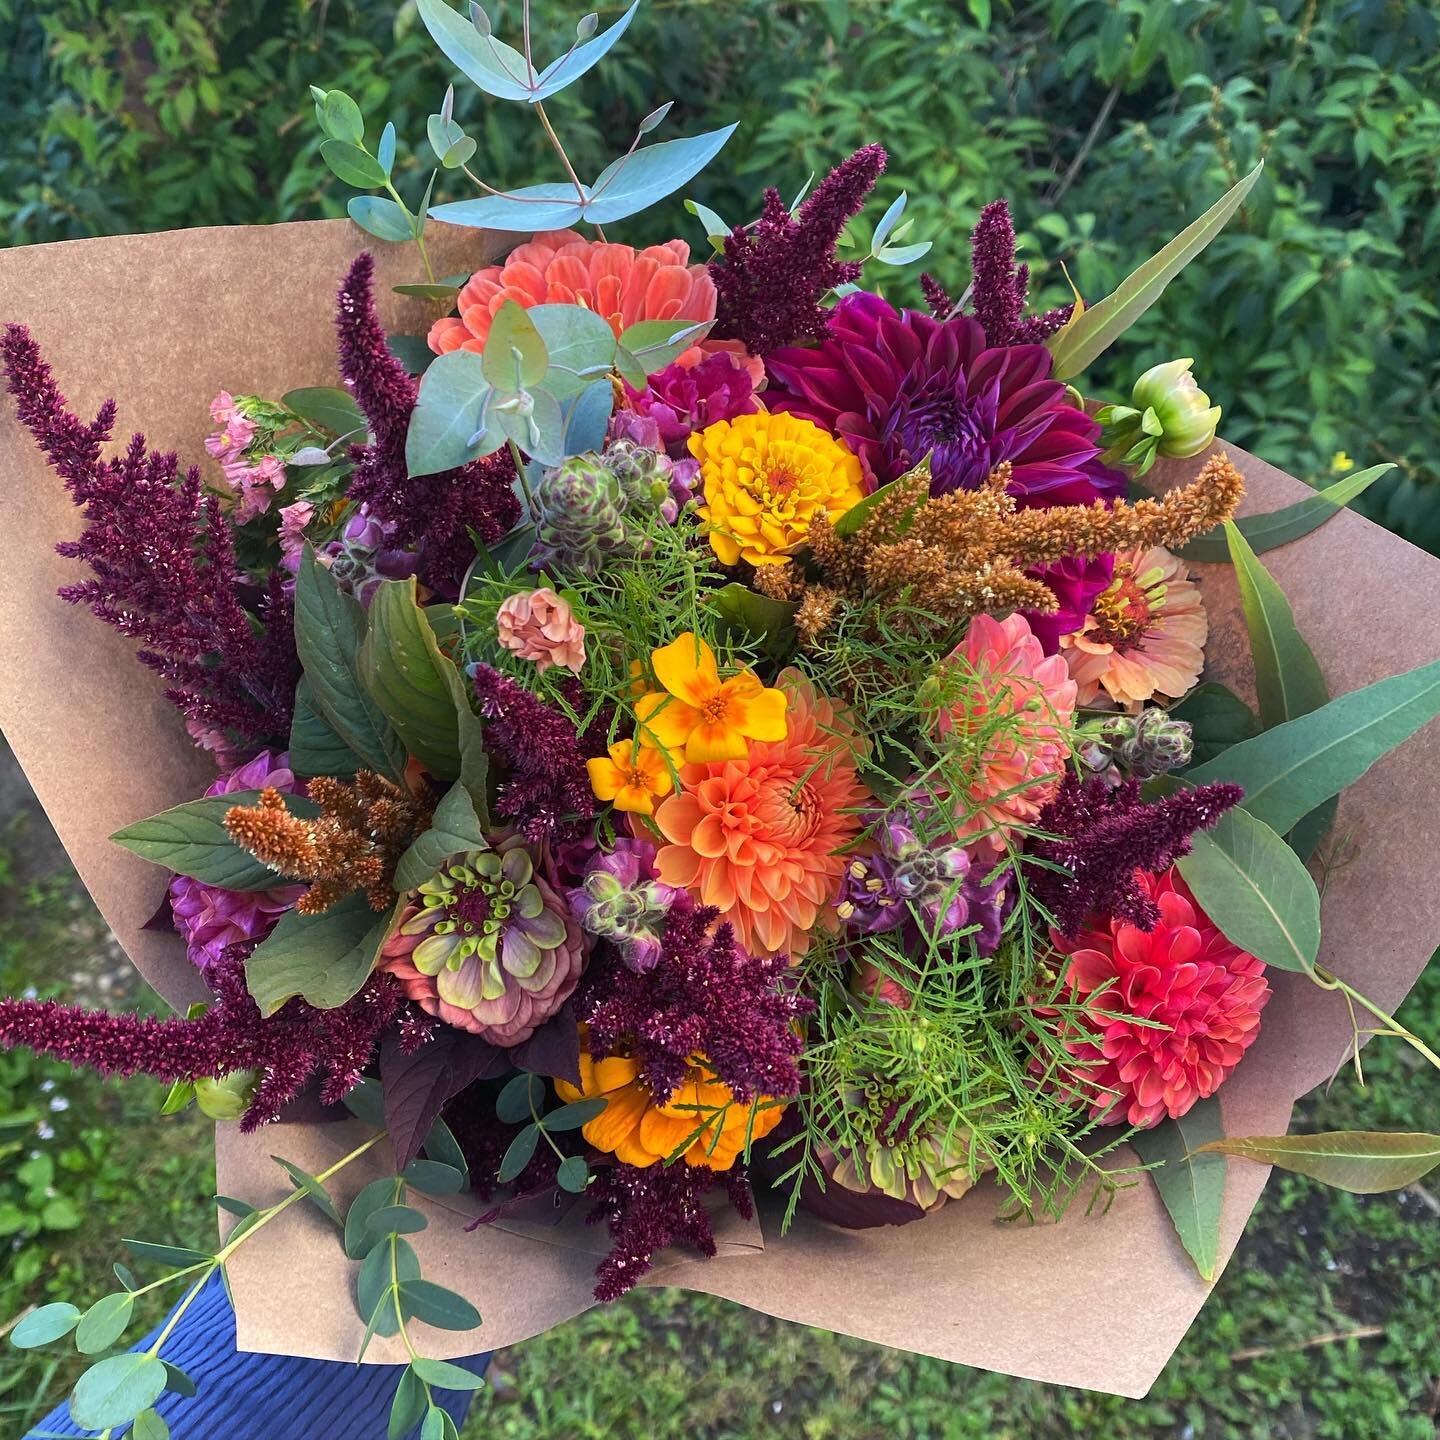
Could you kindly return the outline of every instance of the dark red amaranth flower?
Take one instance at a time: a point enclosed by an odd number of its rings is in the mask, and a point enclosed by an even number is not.
[[[1016,264],[1016,241],[1008,203],[1001,198],[983,207],[971,237],[972,274],[971,313],[983,327],[988,345],[999,346],[1038,343],[1059,330],[1071,314],[1070,307],[1059,307],[1025,320],[1029,275],[1028,266]]]
[[[495,813],[513,822],[530,843],[549,842],[561,848],[577,840],[597,811],[585,761],[604,752],[607,720],[602,714],[580,735],[569,718],[503,674],[483,664],[474,667],[473,678],[490,750],[504,761],[511,774],[499,787]],[[586,702],[576,681],[562,682],[570,702],[583,714]]]
[[[796,1058],[804,1046],[794,1021],[814,1011],[814,1004],[792,985],[789,957],[753,958],[739,946],[729,923],[714,928],[719,909],[676,903],[667,917],[658,962],[642,975],[627,967],[616,946],[600,945],[584,982],[578,1013],[589,1026],[589,1049],[596,1055],[626,1053],[639,1063],[643,1080],[657,1101],[664,1104],[687,1076],[692,1056],[703,1053],[710,1067],[742,1104],[760,1096],[788,1097],[798,1093],[801,1080]]]
[[[586,1223],[607,1222],[613,1248],[597,1268],[595,1295],[602,1303],[620,1298],[652,1269],[654,1253],[680,1241],[687,1241],[708,1259],[717,1253],[704,1195],[723,1184],[731,1204],[746,1221],[754,1217],[754,1206],[747,1176],[740,1166],[720,1173],[703,1166],[656,1164],[641,1168],[623,1164],[599,1168],[589,1193],[596,1203]]]
[[[351,499],[365,503],[377,518],[392,527],[396,545],[418,552],[417,574],[431,589],[453,596],[475,554],[469,533],[472,529],[486,543],[508,534],[519,518],[519,503],[513,492],[514,465],[506,450],[456,469],[423,477],[409,477],[405,453],[406,434],[418,397],[418,385],[388,348],[373,297],[374,259],[367,251],[355,259],[339,291],[336,321],[341,374],[369,424],[373,443],[350,447],[355,469],[348,488]]]
[[[1066,1014],[1062,1034],[1077,1065],[1068,1080],[1097,1117],[1145,1128],[1183,1115],[1200,1099],[1213,1095],[1260,1033],[1260,1013],[1271,996],[1262,961],[1231,943],[1200,907],[1177,871],[1139,875],[1136,882],[1157,917],[1153,927],[1143,930],[1121,919],[1098,920],[1071,939],[1055,934],[1056,947],[1069,958],[1065,977],[1071,993],[1085,1008]]]
[[[401,987],[390,975],[375,974],[354,998],[334,1010],[319,1010],[293,999],[271,1018],[263,1018],[245,986],[243,947],[233,947],[229,954],[210,968],[207,977],[215,992],[215,1002],[197,1019],[149,1017],[100,1011],[48,1001],[0,999],[0,1051],[22,1047],[109,1075],[147,1074],[165,1082],[223,1076],[237,1070],[257,1069],[262,1076],[240,1127],[246,1132],[273,1121],[315,1075],[321,1078],[320,1097],[325,1104],[335,1104],[359,1081],[383,1033],[403,1016],[407,1006]],[[412,1043],[422,1043],[425,1032],[411,1028]]]
[[[771,410],[787,410],[809,419],[850,444],[876,487],[897,478],[929,456],[934,495],[978,487],[1002,461],[1013,466],[1010,492],[1027,505],[1083,504],[1125,496],[1126,477],[1102,462],[1100,426],[1069,399],[1066,386],[1052,376],[1052,356],[1043,345],[991,346],[979,321],[961,315],[941,322],[917,310],[898,311],[878,295],[861,292],[844,297],[831,313],[827,335],[817,347],[778,349],[766,362],[773,384],[764,397]]]
[[[17,412],[83,512],[86,528],[77,540],[59,543],[57,553],[87,563],[95,577],[60,589],[63,599],[89,605],[94,614],[140,645],[137,658],[168,681],[167,696],[200,731],[231,732],[246,749],[286,743],[298,674],[290,603],[277,575],[248,611],[241,597],[256,592],[236,563],[231,525],[216,496],[203,497],[199,469],[181,472],[176,454],[152,452],[137,433],[119,458],[104,459],[101,448],[110,438],[116,411],[109,400],[89,425],[70,411],[28,328],[7,325],[0,347],[10,394],[15,398]]]
[[[933,318],[942,321],[949,318],[955,307],[954,302],[939,281],[927,272],[920,275],[919,282],[920,289]]]
[[[1211,827],[1244,796],[1240,786],[1219,782],[1187,789],[1148,804],[1141,798],[1141,782],[1130,779],[1111,789],[1101,778],[1080,779],[1068,772],[1053,798],[1041,809],[1036,829],[1058,838],[1031,841],[1028,854],[1064,867],[1063,871],[1031,866],[1029,876],[1032,897],[1049,910],[1059,933],[1074,936],[1089,923],[1122,920],[1141,930],[1150,930],[1160,918],[1144,872],[1162,872],[1190,851],[1193,832]]]
[[[834,250],[847,222],[858,213],[887,163],[885,148],[876,144],[860,148],[828,174],[792,217],[777,189],[766,189],[761,217],[749,227],[736,227],[725,240],[724,254],[708,263],[717,293],[716,338],[740,339],[752,354],[764,356],[784,345],[818,341],[825,335],[827,312],[820,302],[836,286],[852,282],[860,276],[861,262],[840,262]]]

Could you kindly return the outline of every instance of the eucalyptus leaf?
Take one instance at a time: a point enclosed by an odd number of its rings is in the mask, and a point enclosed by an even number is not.
[[[83,1430],[104,1430],[129,1424],[142,1411],[152,1406],[164,1391],[166,1384],[166,1369],[157,1356],[142,1352],[126,1352],[103,1360],[84,1372],[76,1383],[69,1404],[71,1419]]]
[[[209,1252],[193,1248],[150,1242],[127,1238],[122,1241],[137,1258],[150,1260],[177,1267],[189,1267],[210,1261],[214,1258]]]
[[[589,1184],[590,1174],[588,1164],[583,1156],[571,1155],[562,1160],[557,1168],[557,1183],[561,1189],[574,1194],[582,1194]]]
[[[535,231],[568,228],[585,217],[585,211],[573,184],[566,182],[549,182],[512,190],[501,196],[486,196],[442,204],[428,209],[429,216],[439,221],[464,227],[488,229],[527,234]]]
[[[375,1332],[386,1336],[396,1334],[400,1327],[400,1317],[395,1304],[397,1287],[406,1281],[419,1281],[421,1267],[413,1249],[403,1238],[387,1236],[376,1243],[365,1257],[356,1278],[356,1299],[359,1313],[369,1321]]]
[[[386,178],[390,176],[394,166],[397,144],[396,128],[393,122],[387,122],[376,150],[376,160]]]
[[[591,69],[611,49],[628,27],[641,1],[635,0],[624,14],[603,32],[586,39],[541,71],[532,99],[541,101],[565,88]]]
[[[601,378],[590,383],[564,407],[562,448],[566,457],[602,450],[604,445],[614,405],[614,393],[610,380]]]
[[[434,1196],[459,1194],[466,1186],[466,1172],[448,1164],[426,1159],[414,1159],[402,1171],[402,1179],[423,1193]]]
[[[414,298],[453,302],[458,294],[460,286],[449,284],[421,282],[396,285],[393,289],[395,293]]]
[[[461,1175],[463,1184],[468,1186],[468,1163],[452,1131],[443,1119],[436,1117],[425,1139],[423,1149],[427,1158],[454,1170]]]
[[[426,1229],[429,1223],[425,1215],[412,1206],[401,1204],[391,1204],[376,1209],[369,1216],[366,1228],[372,1243],[391,1235],[403,1235],[419,1233]]]
[[[623,330],[618,343],[639,362],[648,376],[666,367],[687,350],[700,343],[712,328],[713,322],[687,323],[680,320],[648,320],[635,323]]]
[[[486,1384],[485,1377],[446,1361],[419,1356],[412,1362],[412,1366],[424,1381],[443,1390],[463,1392],[480,1390]]]
[[[193,1398],[197,1393],[197,1388],[194,1382],[185,1371],[168,1361],[163,1361],[166,1373],[166,1390],[186,1398]]]
[[[544,1083],[539,1076],[526,1072],[521,1072],[510,1079],[502,1089],[496,1101],[496,1116],[503,1124],[514,1124],[529,1121],[543,1110],[546,1095]]]
[[[424,1383],[413,1362],[403,1373],[392,1402],[387,1428],[387,1440],[407,1440],[424,1416],[428,1402]]]
[[[171,1433],[167,1421],[152,1408],[147,1408],[135,1417],[129,1440],[169,1440]]]
[[[349,1088],[342,1097],[342,1103],[356,1118],[376,1129],[387,1129],[383,1092],[380,1082],[370,1077],[365,1077]]]
[[[457,350],[436,358],[425,371],[406,437],[406,458],[408,475],[415,477],[442,472],[465,464],[476,458],[480,450],[470,439],[481,424],[490,390],[481,356],[466,350]]]
[[[534,85],[525,83],[531,74],[524,56],[509,46],[489,35],[482,35],[444,0],[417,0],[416,8],[423,23],[438,47],[450,62],[484,92],[500,99],[529,101],[534,93]]]
[[[381,196],[363,195],[351,197],[347,203],[347,214],[360,227],[377,238],[393,243],[402,243],[413,239],[413,223],[409,212],[393,199]]]
[[[306,915],[294,910],[285,913],[270,936],[257,947],[245,962],[247,987],[265,1017],[273,1015],[290,999],[299,996],[318,1009],[335,1009],[357,994],[372,972],[380,950],[392,927],[394,911],[377,917],[362,892],[349,895],[319,915]]]
[[[604,1112],[608,1103],[602,1096],[568,1103],[544,1115],[544,1128],[553,1133],[579,1129]]]
[[[1197,1153],[1206,1143],[1223,1137],[1219,1101],[1213,1097],[1197,1101],[1180,1119],[1168,1118],[1152,1129],[1137,1131],[1129,1140],[1144,1164],[1158,1166],[1149,1172],[1182,1243],[1203,1279],[1213,1281],[1218,1263],[1221,1216],[1225,1175],[1224,1163],[1215,1157]]]
[[[1276,832],[1238,806],[1224,814],[1213,828],[1194,833],[1191,853],[1179,859],[1178,868],[1202,909],[1233,943],[1276,968],[1312,974],[1320,940],[1320,900],[1315,884],[1301,860]]]
[[[1255,554],[1292,542],[1320,527],[1361,494],[1376,480],[1396,467],[1387,462],[1349,475],[1313,495],[1280,510],[1242,518],[1234,522]],[[1231,558],[1226,534],[1218,530],[1196,537],[1179,552],[1187,560],[1198,562],[1222,562]]]
[[[370,1225],[371,1217],[395,1205],[404,1187],[398,1177],[382,1177],[367,1184],[350,1204],[345,1217],[343,1236],[343,1246],[346,1256],[353,1260],[362,1260],[379,1242]]]
[[[10,1331],[9,1341],[15,1348],[23,1349],[39,1347],[64,1337],[74,1329],[82,1315],[76,1306],[68,1302],[54,1302],[39,1307],[23,1316]]]
[[[320,116],[325,133],[333,140],[358,145],[363,141],[364,133],[363,115],[357,103],[345,91],[331,90],[323,94],[323,99],[319,101]]]
[[[344,182],[359,189],[376,189],[386,184],[386,172],[378,161],[360,146],[337,140],[326,140],[320,146],[321,156],[334,174]]]
[[[1258,180],[1264,167],[1263,160],[1207,211],[1123,281],[1112,294],[1074,316],[1047,342],[1053,356],[1052,373],[1055,379],[1066,380],[1082,373],[1161,296],[1171,280],[1223,229]]]
[[[282,398],[282,403],[313,427],[336,436],[365,436],[368,423],[353,397],[348,391],[335,387],[303,387],[288,392]]]
[[[473,1304],[452,1290],[430,1281],[415,1279],[400,1281],[399,1296],[401,1309],[406,1318],[418,1320],[433,1327],[451,1331],[467,1331],[481,1326],[481,1315]]]
[[[483,378],[497,391],[513,392],[532,389],[543,381],[549,367],[548,350],[537,328],[525,309],[513,300],[507,300],[494,315],[481,357]]]
[[[614,360],[616,345],[615,335],[607,321],[594,311],[584,306],[565,304],[546,304],[531,308],[528,313],[548,352],[549,368],[545,378],[545,388],[561,402],[592,386],[595,382],[589,373],[601,367],[608,370]]]
[[[1214,1141],[1204,1147],[1207,1151],[1277,1166],[1354,1194],[1372,1194],[1401,1189],[1416,1182],[1440,1164],[1440,1135],[1425,1133],[1341,1131],[1270,1137],[1235,1137]]]
[[[535,1153],[540,1135],[539,1127],[532,1123],[517,1133],[506,1150],[496,1177],[501,1184],[511,1183],[528,1166]]]
[[[298,1190],[302,1191],[322,1214],[339,1228],[343,1228],[344,1222],[330,1195],[320,1180],[289,1160],[273,1154],[270,1158],[285,1171]]]
[[[606,166],[587,193],[590,197],[584,207],[583,218],[593,224],[605,224],[628,217],[665,198],[684,185],[709,163],[738,127],[731,125],[696,136],[670,140],[640,149]]]
[[[1440,664],[1440,660],[1335,698],[1322,707],[1232,747],[1213,760],[1186,773],[1195,784],[1221,779],[1240,784],[1245,790],[1244,808],[1278,832],[1289,830],[1305,815],[1358,779],[1374,763],[1440,713]]]
[[[437,357],[430,348],[424,336],[416,335],[395,334],[387,336],[387,348],[401,363],[411,376],[424,376]]]
[[[76,1328],[75,1339],[76,1348],[81,1354],[92,1355],[110,1349],[123,1334],[130,1321],[133,1310],[133,1297],[127,1290],[106,1295],[92,1304],[81,1318]]]

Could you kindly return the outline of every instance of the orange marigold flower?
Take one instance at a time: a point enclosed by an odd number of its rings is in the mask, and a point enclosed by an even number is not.
[[[745,1150],[747,1136],[753,1141],[766,1135],[777,1126],[785,1108],[763,1095],[746,1104],[736,1102],[729,1088],[717,1080],[702,1056],[693,1056],[685,1079],[665,1103],[658,1103],[640,1079],[637,1061],[621,1057],[595,1059],[583,1051],[580,1058],[581,1085],[577,1087],[559,1079],[555,1083],[557,1093],[567,1104],[583,1098],[605,1098],[605,1109],[582,1128],[585,1139],[597,1149],[614,1154],[620,1162],[642,1168],[666,1160],[683,1146],[685,1163],[718,1171],[728,1170]]]
[[[633,740],[622,740],[610,745],[607,756],[588,759],[586,764],[593,792],[598,800],[612,802],[616,810],[647,815],[653,814],[655,800],[669,794],[673,788],[673,775],[664,753],[652,746],[637,743]]]
[[[637,251],[632,246],[588,240],[573,231],[542,232],[514,249],[503,263],[478,270],[458,293],[458,316],[439,319],[429,331],[429,347],[440,355],[458,349],[482,351],[494,316],[508,299],[524,308],[551,303],[579,304],[596,312],[608,322],[618,337],[627,327],[645,319],[701,323],[715,319],[715,287],[704,264],[689,265],[689,246],[679,239]],[[682,361],[696,352],[693,346],[681,356]]]
[[[786,735],[786,695],[780,690],[765,688],[748,668],[722,682],[713,651],[704,640],[687,631],[670,644],[652,652],[652,668],[664,690],[642,696],[635,709],[644,739],[693,765],[745,758],[750,741],[782,741]]]
[[[682,792],[666,800],[656,811],[656,822],[668,843],[659,850],[655,863],[664,882],[689,889],[703,904],[717,906],[745,948],[754,955],[805,954],[814,931],[838,926],[833,904],[843,881],[845,858],[840,852],[857,838],[863,824],[858,812],[870,799],[855,770],[865,748],[842,705],[820,695],[796,670],[781,675],[779,684],[789,698],[789,732],[782,741],[752,744],[744,758],[706,765],[686,765],[681,772]]]
[[[1092,705],[1103,691],[1115,702],[1133,710],[1158,694],[1173,698],[1184,696],[1199,679],[1209,626],[1198,587],[1189,580],[1185,563],[1163,547],[1155,546],[1116,554],[1113,583],[1096,598],[1080,630],[1060,638],[1061,649],[1078,688],[1079,704]]]
[[[963,641],[942,666],[936,689],[943,703],[936,717],[937,730],[960,746],[971,744],[979,749],[970,761],[971,777],[967,792],[953,797],[958,819],[957,839],[977,839],[997,851],[1004,848],[1006,834],[1017,825],[1033,821],[1058,784],[1071,751],[1066,736],[1076,705],[1076,685],[1060,655],[1047,656],[1023,615],[1016,613],[1001,621],[985,614],[972,618]]]

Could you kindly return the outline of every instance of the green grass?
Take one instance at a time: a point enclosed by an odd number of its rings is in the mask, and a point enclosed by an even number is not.
[[[1440,1205],[1425,1191],[1356,1199],[1288,1177],[1271,1183],[1236,1258],[1148,1400],[1135,1402],[1034,1384],[904,1354],[764,1317],[712,1297],[648,1291],[499,1354],[463,1440],[584,1440],[588,1437],[684,1437],[688,1440],[1059,1440],[1063,1438],[1208,1440],[1435,1440],[1440,1399]],[[38,1102],[47,1136],[31,1128],[18,1150],[0,1155],[0,1326],[25,1306],[64,1296],[83,1302],[116,1287],[109,1270],[123,1234],[205,1245],[215,1233],[207,1199],[214,1184],[199,1120],[157,1117],[160,1087],[141,1081],[109,1084],[30,1057],[0,1056],[0,1117]],[[20,885],[0,851],[0,990],[25,989],[133,1004],[139,1001],[96,916],[67,883]],[[1366,1051],[1368,1088],[1361,1092],[1348,1074],[1302,1106],[1296,1123],[1317,1128],[1434,1128],[1436,1081],[1398,1043],[1381,1040]],[[0,1436],[19,1435],[64,1395],[79,1366],[6,1349],[0,1349]],[[1433,1040],[1440,1007],[1439,965],[1403,1007],[1401,1018]],[[51,1157],[48,1185],[23,1184],[17,1173],[32,1153]],[[92,983],[96,973],[118,977],[108,995]],[[161,1299],[141,1317],[147,1325],[165,1305]]]

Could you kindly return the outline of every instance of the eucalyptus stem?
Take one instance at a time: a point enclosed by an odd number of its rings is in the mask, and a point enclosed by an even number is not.
[[[1340,992],[1349,1000],[1359,1005],[1382,1023],[1387,1029],[1383,1032],[1403,1040],[1411,1046],[1436,1069],[1440,1071],[1440,1056],[1393,1016],[1367,998],[1333,973],[1317,965],[1314,972],[1314,979],[1322,988]]]
[[[423,236],[423,229],[424,217],[420,216],[421,226],[420,232],[415,235],[415,241],[425,267],[427,282],[435,283],[435,274],[426,247]],[[408,207],[402,199],[391,181],[387,178],[385,182],[386,188],[392,198],[408,216]]]
[[[536,513],[533,496],[529,486],[524,459],[517,443],[512,439],[507,439],[507,443],[516,472],[518,481],[530,513],[533,519]]]

